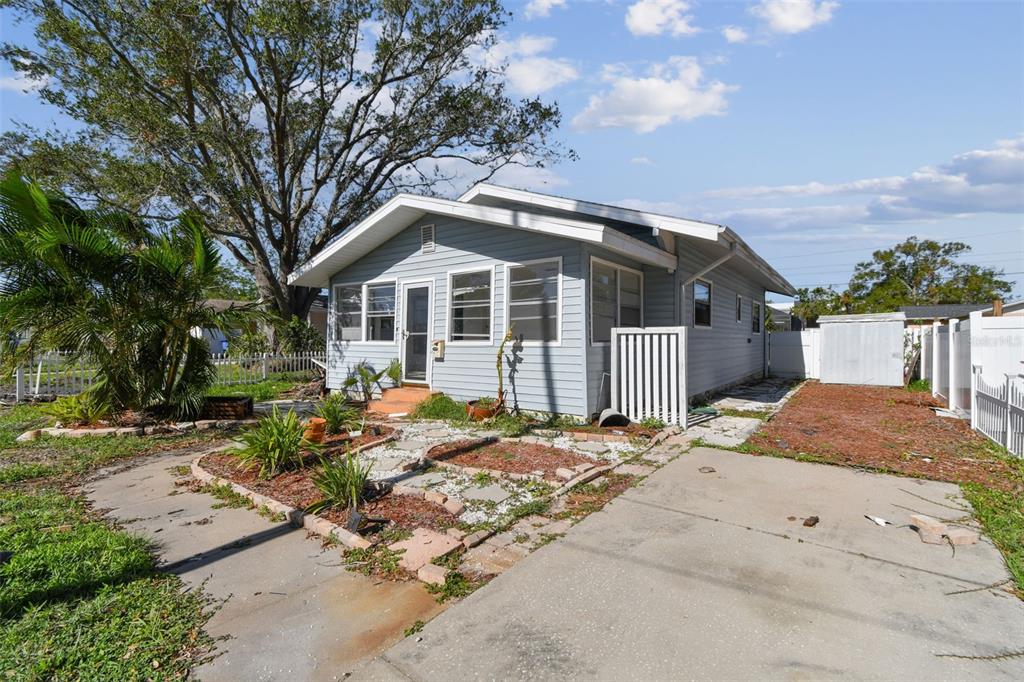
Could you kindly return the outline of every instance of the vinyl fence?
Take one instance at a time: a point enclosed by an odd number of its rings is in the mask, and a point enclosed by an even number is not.
[[[611,338],[611,407],[636,422],[648,418],[656,418],[667,424],[676,424],[686,428],[687,424],[688,397],[686,369],[687,331],[686,327],[651,327],[647,328],[613,328]]]
[[[977,311],[967,320],[951,320],[945,325],[935,323],[931,329],[925,329],[922,338],[921,376],[932,384],[932,393],[947,403],[949,409],[964,413],[970,411],[971,426],[1018,456],[1024,456],[1024,317],[985,317]]]
[[[775,376],[809,378],[818,379],[821,375],[821,330],[816,328],[799,331],[771,332],[768,337],[769,372]]]
[[[81,393],[96,381],[98,366],[86,359],[72,359],[69,353],[51,352],[42,356],[35,361],[20,367],[9,376],[0,376],[0,398],[13,398],[15,402],[33,398],[63,396]],[[260,382],[265,380],[290,374],[311,372],[315,369],[325,367],[326,356],[323,352],[298,354],[269,354],[235,357],[224,355],[213,355],[212,359],[217,370],[216,387]]]

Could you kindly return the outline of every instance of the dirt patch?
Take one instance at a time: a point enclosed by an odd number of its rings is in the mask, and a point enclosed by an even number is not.
[[[606,474],[600,483],[583,485],[578,487],[565,498],[565,509],[562,515],[575,518],[585,516],[598,511],[610,501],[632,486],[635,480],[633,476],[621,474]]]
[[[428,458],[462,466],[522,474],[543,470],[546,479],[557,480],[555,472],[558,468],[571,468],[580,464],[593,463],[585,457],[564,449],[541,445],[516,442],[482,442],[478,440],[461,440],[436,446],[428,452]]]
[[[938,417],[929,407],[941,405],[927,393],[915,393],[896,388],[832,385],[807,382],[780,412],[748,441],[748,445],[765,453],[793,457],[809,456],[827,462],[876,469],[955,483],[973,482],[1003,490],[1021,490],[1022,483],[989,440],[971,429],[969,423],[958,419]]]
[[[598,434],[606,435],[625,436],[631,438],[651,439],[658,433],[660,429],[641,426],[640,424],[632,423],[626,426],[604,427],[598,426],[594,423],[589,425],[577,426],[566,429],[560,429],[567,434],[575,433]]]

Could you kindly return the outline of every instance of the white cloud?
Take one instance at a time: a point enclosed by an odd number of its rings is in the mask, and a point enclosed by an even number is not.
[[[786,34],[793,34],[803,32],[816,26],[830,21],[834,12],[840,4],[833,0],[762,0],[758,4],[751,7],[749,12],[764,21],[771,32]]]
[[[526,6],[524,14],[527,19],[549,16],[552,9],[556,7],[565,7],[567,0],[530,0]]]
[[[489,50],[476,55],[477,60],[493,69],[504,65],[506,69],[505,74],[509,87],[514,93],[527,96],[534,96],[566,83],[576,80],[579,76],[578,70],[569,60],[542,55],[554,48],[557,40],[548,36],[522,35],[514,39],[501,39]]]
[[[677,37],[693,35],[701,30],[692,24],[693,16],[688,14],[690,3],[685,0],[640,0],[628,8],[625,20],[626,25],[632,34],[639,36],[652,36],[667,33]]]
[[[749,39],[749,35],[747,31],[741,27],[729,25],[722,29],[722,34],[728,43],[744,43]]]
[[[695,57],[673,56],[663,63],[651,64],[645,75],[637,75],[626,65],[605,65],[602,78],[610,89],[590,97],[587,107],[573,119],[573,125],[580,130],[620,127],[627,127],[641,133],[648,133],[676,121],[688,121],[704,116],[725,114],[727,107],[726,95],[738,88],[718,81],[705,82],[702,68]]]
[[[653,161],[649,157],[645,156],[638,156],[630,159],[628,163],[635,165],[654,165]]]
[[[569,181],[551,169],[520,165],[524,159],[518,156],[513,163],[502,168],[489,178],[490,182],[512,187],[529,190],[547,190],[568,185]],[[484,179],[488,173],[487,169],[475,165],[466,159],[445,157],[445,158],[427,160],[417,164],[424,173],[431,174],[435,169],[450,180],[446,183],[450,196],[458,196],[468,189],[474,184]]]
[[[0,91],[6,91],[22,93],[26,93],[38,90],[46,86],[49,80],[48,78],[35,79],[28,77],[23,74],[18,74],[13,76],[0,76]]]

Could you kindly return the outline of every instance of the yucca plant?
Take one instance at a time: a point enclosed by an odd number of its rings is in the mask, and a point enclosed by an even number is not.
[[[77,395],[66,396],[60,397],[43,408],[44,412],[62,425],[83,424],[91,424],[108,418],[111,413],[111,406],[94,392],[90,390]]]
[[[319,452],[319,445],[306,440],[304,436],[305,428],[296,413],[291,409],[283,416],[275,404],[271,414],[259,420],[257,426],[241,436],[246,447],[235,453],[244,469],[258,468],[257,476],[264,479],[271,478],[289,468],[303,466],[303,450]]]
[[[336,434],[346,431],[351,431],[360,424],[361,420],[360,412],[356,407],[349,406],[343,393],[331,393],[322,403],[318,409],[318,415],[326,421],[325,429],[328,434]]]
[[[324,498],[307,508],[310,513],[316,513],[330,507],[345,509],[355,512],[363,500],[371,467],[370,463],[362,464],[354,454],[348,452],[345,457],[338,461],[321,459],[319,471],[312,476],[313,482]]]

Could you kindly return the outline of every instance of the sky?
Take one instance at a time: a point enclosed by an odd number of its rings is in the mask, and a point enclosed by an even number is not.
[[[1024,2],[871,2],[816,0],[752,0],[736,3],[680,0],[532,0],[505,3],[513,15],[487,60],[504,63],[511,93],[557,102],[563,115],[558,137],[580,157],[545,169],[509,169],[495,179],[503,184],[729,225],[797,287],[823,285],[843,290],[857,262],[912,235],[967,243],[974,250],[961,260],[1002,269],[1015,286],[1011,298],[1024,298]],[[70,123],[41,103],[6,66],[0,69],[0,130],[9,130],[19,121],[66,127]],[[28,28],[10,26],[9,15],[0,14],[3,40],[22,38]]]

